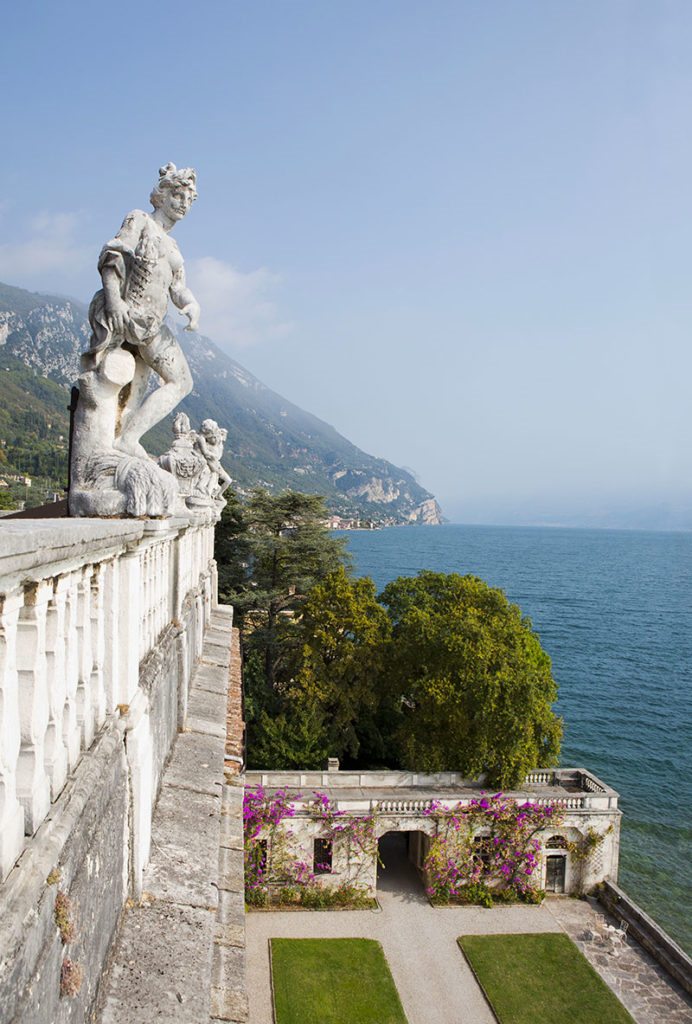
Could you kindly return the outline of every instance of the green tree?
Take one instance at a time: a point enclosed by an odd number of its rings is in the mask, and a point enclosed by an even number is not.
[[[393,631],[388,660],[388,685],[400,702],[400,716],[396,739],[402,760],[410,767],[433,771],[456,770],[475,778],[485,772],[489,785],[506,787],[516,784],[530,768],[557,763],[562,728],[551,707],[558,694],[548,654],[544,652],[528,618],[498,590],[474,577],[424,571],[414,578],[399,578],[388,585],[381,596],[392,621]]]
[[[281,688],[282,707],[278,717],[267,716],[264,732],[274,740],[276,753],[281,755],[281,766],[301,765],[314,768],[321,766],[327,756],[364,760],[386,756],[378,722],[381,697],[380,682],[384,668],[385,647],[391,631],[387,614],[377,600],[375,586],[370,578],[351,578],[341,566],[311,589],[295,625],[295,646],[287,669],[291,679]]]
[[[220,600],[224,603],[234,604],[239,593],[244,592],[248,584],[248,571],[250,552],[243,506],[235,492],[231,488],[225,493],[226,503],[215,531],[215,557],[218,569],[218,587]]]
[[[250,653],[262,652],[266,685],[272,690],[278,681],[280,666],[294,645],[294,617],[313,585],[345,561],[345,541],[333,538],[324,524],[328,516],[323,497],[291,491],[272,495],[262,488],[254,489],[244,509],[233,508],[222,525],[217,543],[224,597],[234,605],[241,623],[246,651]]]

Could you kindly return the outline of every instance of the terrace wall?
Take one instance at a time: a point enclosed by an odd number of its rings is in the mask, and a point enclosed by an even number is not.
[[[185,725],[190,682],[216,596],[212,518],[203,516],[155,521],[59,520],[0,522],[0,906],[0,1001],[3,1022],[41,1023],[84,1020],[90,1011],[125,901],[141,896],[142,875],[150,854],[152,813],[165,765],[178,732]]]

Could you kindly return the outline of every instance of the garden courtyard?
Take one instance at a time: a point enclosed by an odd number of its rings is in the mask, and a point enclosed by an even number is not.
[[[474,907],[433,908],[428,902],[415,869],[406,858],[404,836],[388,835],[382,853],[385,865],[378,879],[378,898],[380,906],[378,910],[251,912],[247,914],[247,986],[250,993],[250,1024],[266,1024],[273,1019],[269,946],[272,939],[369,939],[381,943],[408,1024],[496,1024],[496,1020],[457,941],[460,936],[567,933],[607,983],[620,995],[636,1024],[690,1024],[692,1017],[689,1001],[671,985],[670,979],[636,946],[630,943],[612,953],[607,940],[607,920],[603,911],[591,901],[560,898],[547,899],[542,906],[505,906],[489,909]],[[347,1006],[343,1024],[349,1019]]]

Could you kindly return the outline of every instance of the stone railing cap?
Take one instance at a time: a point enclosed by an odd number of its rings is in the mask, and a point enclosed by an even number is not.
[[[40,579],[51,575],[51,566],[67,561],[96,562],[113,549],[141,539],[145,532],[145,522],[137,520],[78,519],[28,520],[0,521],[0,593],[6,592],[23,579]]]

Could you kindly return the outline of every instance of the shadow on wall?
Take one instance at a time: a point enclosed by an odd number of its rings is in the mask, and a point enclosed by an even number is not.
[[[403,901],[413,903],[427,903],[423,880],[416,864],[422,864],[425,854],[425,841],[427,837],[420,831],[409,832],[388,832],[381,837],[378,844],[379,861],[377,873],[377,891],[385,893],[394,893]]]

